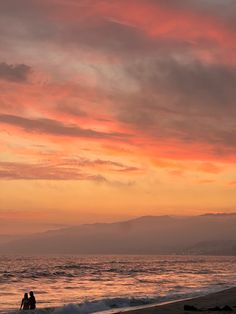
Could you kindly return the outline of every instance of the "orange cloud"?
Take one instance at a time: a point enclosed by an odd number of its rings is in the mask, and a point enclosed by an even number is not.
[[[104,21],[126,27],[128,29],[136,29],[140,34],[145,33],[151,40],[162,39],[168,42],[174,42],[178,46],[177,41],[191,48],[193,55],[198,57],[207,62],[214,62],[214,60],[227,63],[236,61],[235,56],[231,51],[235,51],[236,43],[234,30],[218,14],[214,15],[208,10],[194,10],[190,5],[183,8],[183,6],[174,5],[170,2],[164,3],[160,1],[146,1],[132,0],[128,2],[121,0],[119,1],[91,1],[83,2],[83,6],[75,3],[70,5],[63,5],[56,6],[56,10],[47,11],[50,17],[71,25],[79,21],[86,32],[86,29],[90,28],[94,29],[99,27]],[[223,60],[222,57],[225,54],[232,58]],[[214,47],[210,53],[209,46]]]
[[[192,0],[186,1],[136,0],[24,1],[12,0],[10,5],[0,1],[1,34],[0,71],[0,106],[1,142],[0,176],[4,191],[0,197],[0,208],[14,208],[20,204],[23,209],[41,207],[49,211],[56,208],[75,211],[79,217],[83,207],[85,216],[87,211],[108,213],[113,211],[122,215],[127,211],[136,208],[138,213],[146,213],[145,208],[162,210],[174,208],[173,213],[183,206],[197,210],[205,207],[205,202],[212,209],[218,206],[232,208],[236,205],[233,187],[227,191],[218,182],[228,182],[231,187],[235,185],[232,175],[236,158],[235,104],[236,58],[235,26],[233,13],[236,7],[233,3],[227,6],[222,0],[222,11],[213,2]],[[46,181],[54,181],[58,189],[52,190]],[[12,200],[12,190],[16,194]]]

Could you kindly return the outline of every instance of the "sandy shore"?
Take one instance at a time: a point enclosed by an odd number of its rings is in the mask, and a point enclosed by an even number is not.
[[[159,313],[163,314],[167,313],[172,314],[177,314],[182,313],[180,314],[197,313],[216,313],[214,314],[223,313],[236,313],[236,288],[232,288],[219,292],[210,294],[206,296],[194,298],[193,299],[178,301],[170,303],[159,305],[137,309],[125,311],[126,314],[155,314]],[[200,311],[188,310],[184,310],[184,305],[188,305],[193,306]],[[221,309],[227,305],[233,310],[231,311],[227,311],[217,310],[213,308],[218,307]]]
[[[159,314],[179,314],[202,313],[209,313],[214,314],[223,313],[236,313],[236,287],[219,292],[214,293],[204,296],[195,298],[176,301],[166,302],[161,304],[146,306],[132,308],[116,309],[97,312],[99,314]],[[74,314],[89,313],[84,309],[80,308],[75,306],[76,307],[46,308],[40,308],[36,310],[32,311],[27,311],[27,314],[49,314],[53,313],[58,314]],[[4,313],[13,314],[20,314],[26,311],[10,311]],[[186,310],[184,307],[185,305],[194,306],[196,310]],[[230,310],[223,310],[221,309],[226,306],[230,307]],[[222,310],[216,310],[215,307],[218,307]]]

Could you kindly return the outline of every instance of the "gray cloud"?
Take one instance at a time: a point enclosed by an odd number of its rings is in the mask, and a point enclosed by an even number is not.
[[[0,79],[3,79],[8,81],[19,82],[23,82],[27,81],[29,73],[31,72],[31,67],[30,67],[27,65],[23,64],[19,64],[13,65],[12,65],[4,62],[0,63]]]
[[[82,117],[87,116],[86,112],[81,109],[79,104],[72,101],[71,103],[69,102],[61,101],[61,102],[57,104],[56,109],[61,112],[64,113],[74,116],[77,116]]]
[[[0,162],[0,178],[10,180],[85,180],[99,182],[107,182],[107,180],[104,176],[100,175],[93,175],[81,172],[78,168],[64,167],[66,166],[47,164],[32,164],[9,162]]]
[[[134,79],[139,87],[138,92],[127,94],[113,94],[113,101],[116,102],[116,111],[119,120],[123,122],[131,125],[142,132],[151,134],[156,138],[175,138],[185,142],[207,142],[207,143],[232,146],[236,147],[236,129],[235,122],[236,108],[235,104],[236,94],[235,86],[236,80],[236,68],[232,66],[231,67],[212,64],[205,64],[193,61],[183,62],[168,58],[136,63],[127,68],[127,74]]]
[[[101,132],[90,129],[83,129],[76,125],[67,125],[60,122],[56,120],[50,119],[41,118],[35,119],[26,118],[14,115],[0,114],[0,122],[6,124],[13,125],[29,132],[39,133],[46,134],[51,134],[56,136],[79,137],[86,138],[115,139],[119,140],[120,139],[128,139],[130,136],[126,134],[118,133],[114,132],[110,133]]]
[[[107,58],[114,55],[118,58],[125,58],[129,56],[135,58],[141,55],[150,54],[148,55],[164,54],[164,52],[174,46],[176,50],[183,51],[183,49],[188,49],[189,44],[185,42],[180,45],[178,42],[173,42],[168,39],[161,38],[157,39],[151,38],[142,30],[127,24],[123,24],[118,21],[112,19],[100,17],[96,24],[92,23],[84,24],[74,24],[67,26],[65,25],[57,39],[60,43],[66,41],[68,45],[76,45],[83,49],[94,50],[101,53],[105,53]]]
[[[142,30],[114,19],[110,16],[97,12],[92,9],[99,5],[99,1],[91,1],[69,2],[60,1],[46,2],[30,1],[22,0],[21,2],[14,0],[5,2],[3,0],[0,4],[0,13],[4,20],[0,21],[1,31],[0,39],[4,45],[11,45],[13,40],[18,43],[19,40],[35,46],[50,42],[57,45],[63,50],[63,44],[66,47],[78,47],[80,50],[104,53],[107,58],[114,55],[118,58],[137,57],[145,55],[152,55],[170,53],[179,51],[186,54],[190,50],[196,48],[189,42],[189,38],[175,40],[168,38],[168,34],[162,38],[150,37]],[[226,26],[235,30],[233,11],[235,13],[236,5],[230,0],[210,1],[192,0],[188,1],[182,0],[176,1],[164,0],[137,0],[137,4],[142,3],[147,6],[149,2],[155,5],[170,8],[177,12],[186,10],[188,15],[189,10],[201,15],[207,14],[223,21]],[[62,12],[68,10],[78,10],[78,19],[75,21],[60,23],[60,19],[57,19],[54,12]],[[210,44],[205,41],[201,41],[199,36],[198,42],[200,46],[207,49]],[[108,0],[109,4],[113,3],[113,7],[117,6],[117,1]],[[125,1],[119,3],[120,7],[125,7]]]
[[[66,164],[49,164],[41,163],[35,164],[15,162],[6,162],[0,161],[0,180],[61,180],[65,181],[69,180],[86,181],[90,181],[99,184],[106,184],[118,188],[133,186],[136,183],[133,181],[124,182],[118,181],[113,181],[108,179],[104,176],[100,174],[92,174],[81,171],[81,169],[75,165],[72,165],[70,162]]]
[[[122,163],[109,160],[105,160],[99,159],[92,160],[84,158],[66,158],[68,159],[64,159],[65,164],[67,165],[83,167],[88,167],[92,168],[98,166],[106,169],[107,170],[114,172],[125,172],[129,173],[134,172],[138,172],[142,170],[140,167],[126,165]]]
[[[139,61],[126,68],[124,77],[135,81],[139,88],[139,92],[131,92],[112,90],[107,96],[112,98],[114,105],[112,109],[119,121],[126,123],[144,133],[149,133],[155,138],[176,138],[185,142],[205,142],[213,144],[218,154],[223,153],[220,145],[227,145],[229,149],[236,146],[235,113],[236,115],[235,94],[236,68],[213,64],[206,64],[193,61],[188,54],[192,49],[204,48],[214,54],[212,42],[199,39],[196,46],[186,42],[184,36],[178,40],[169,39],[167,33],[164,39],[150,37],[140,30],[130,25],[123,24],[109,16],[95,16],[87,14],[90,7],[95,1],[80,1],[78,20],[62,23],[51,14],[57,8],[59,12],[63,6],[78,6],[78,1],[63,1],[43,2],[22,0],[20,5],[18,0],[9,0],[0,2],[0,15],[19,22],[9,27],[9,23],[4,23],[2,33],[6,32],[5,38],[12,37],[13,41],[19,34],[34,44],[41,41],[59,44],[62,50],[64,43],[83,49],[90,49],[94,52],[101,51],[106,58],[112,52],[116,56],[122,56],[128,65],[134,59]],[[234,13],[236,8],[235,0],[181,0],[177,1],[169,0],[137,0],[137,3],[159,5],[178,11],[188,10],[207,18],[211,24],[210,16],[214,17],[224,29],[235,31]],[[51,119],[28,119],[21,117],[6,115],[0,115],[0,122],[11,124],[31,132],[47,133],[59,136],[98,138],[127,138],[125,134],[113,133],[109,134],[92,130],[86,130],[74,125],[67,125]],[[74,115],[82,115],[85,113],[76,105],[63,104],[58,105],[58,110]],[[127,1],[117,2],[122,6]],[[112,72],[114,70],[111,66],[108,71]],[[18,33],[17,26],[22,25]],[[118,1],[109,0],[109,3]],[[177,54],[179,59],[174,58]]]
[[[175,10],[179,10],[182,12],[186,11],[190,11],[201,14],[207,14],[208,18],[210,16],[218,18],[223,18],[226,24],[230,25],[234,18],[234,13],[236,9],[236,4],[234,0],[187,0],[189,1],[183,0],[174,1],[170,0],[147,0],[154,5],[162,5],[160,6],[171,8]],[[146,0],[142,0],[144,4]]]
[[[134,64],[127,69],[129,75],[136,80],[141,89],[147,93],[168,95],[171,91],[175,95],[188,98],[188,102],[182,102],[177,99],[171,104],[171,110],[177,110],[178,112],[182,110],[187,110],[187,113],[199,114],[210,113],[214,107],[215,114],[225,112],[226,115],[230,116],[234,113],[236,109],[234,105],[236,76],[236,67],[216,64],[207,64],[199,62],[193,60],[181,61],[166,57],[137,64]],[[168,109],[168,102],[165,107]]]

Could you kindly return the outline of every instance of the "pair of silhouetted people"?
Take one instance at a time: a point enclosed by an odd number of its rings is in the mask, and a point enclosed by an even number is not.
[[[30,291],[29,293],[30,297],[28,297],[28,293],[25,293],[21,303],[20,309],[27,310],[32,310],[36,308],[36,301],[33,291]]]

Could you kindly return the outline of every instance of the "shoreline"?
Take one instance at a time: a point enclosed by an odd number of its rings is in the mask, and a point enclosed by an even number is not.
[[[195,299],[195,296],[194,298],[188,297],[190,298],[182,298],[174,300],[159,302],[161,303],[154,303],[145,305],[133,306],[121,308],[118,308],[109,310],[101,311],[97,312],[97,314],[112,314],[125,313],[129,313],[135,311],[141,311],[142,309],[146,309],[160,307],[166,305],[173,304],[190,300]]]
[[[201,296],[191,298],[186,298],[178,300],[162,302],[161,303],[138,307],[120,310],[112,312],[115,314],[121,313],[132,314],[142,314],[167,313],[171,314],[180,313],[192,313],[200,312],[204,311],[204,313],[226,313],[224,312],[232,313],[236,313],[236,287],[232,287],[216,292],[211,293]],[[189,305],[194,307],[199,310],[185,310],[183,305]],[[229,306],[232,310],[225,311],[221,310],[226,306]],[[221,309],[217,311],[216,307]],[[106,311],[100,313],[105,313]]]
[[[30,314],[53,314],[51,313],[60,314],[81,314],[85,313],[110,314],[117,314],[121,313],[130,314],[154,314],[158,313],[163,314],[167,313],[170,314],[175,314],[180,313],[182,314],[195,313],[199,311],[184,310],[184,305],[188,305],[193,306],[198,309],[204,311],[204,313],[225,313],[225,311],[216,311],[218,310],[211,311],[207,309],[211,308],[218,307],[222,309],[226,305],[233,309],[230,311],[226,311],[233,314],[236,313],[236,287],[232,287],[216,292],[212,292],[200,296],[183,298],[151,304],[128,307],[108,309],[106,310],[91,311],[87,312],[85,308],[79,304],[65,304],[64,306],[56,307],[37,308],[36,310],[28,310],[27,313]],[[10,314],[21,313],[23,312],[18,310],[16,311],[10,311],[2,312],[2,314]]]

